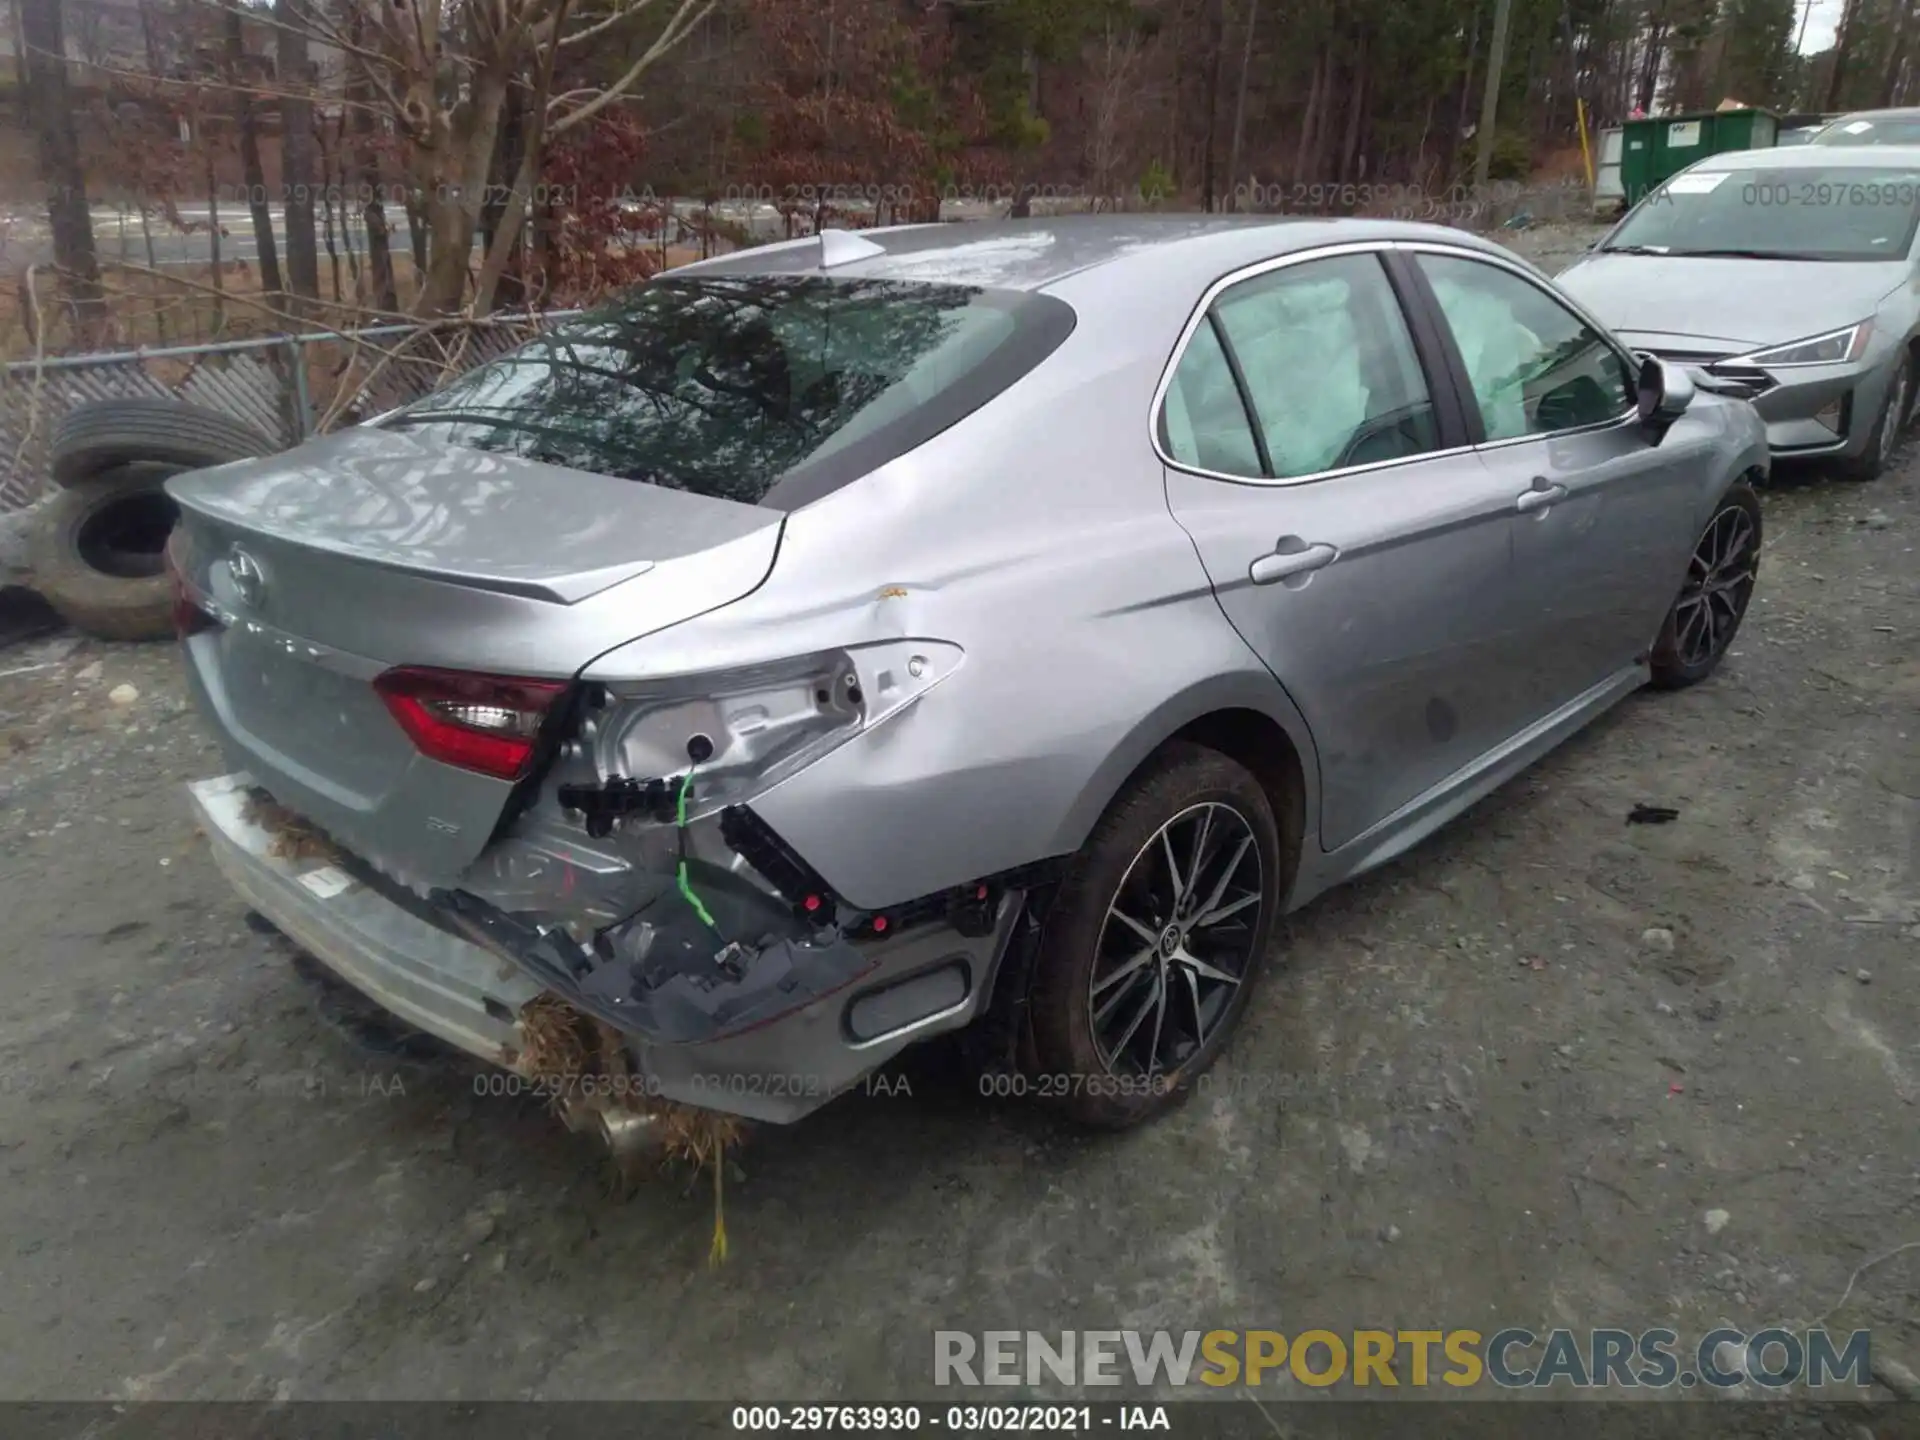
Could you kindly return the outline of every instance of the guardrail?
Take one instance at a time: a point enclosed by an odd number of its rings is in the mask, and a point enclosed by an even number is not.
[[[103,399],[171,397],[208,407],[254,426],[281,445],[293,445],[313,434],[330,411],[339,410],[343,420],[387,410],[425,393],[459,373],[524,342],[550,322],[582,313],[569,310],[261,337],[216,343],[49,357],[0,366],[0,513],[30,505],[45,488],[50,437],[61,416],[75,406]],[[348,405],[339,404],[343,391],[350,392]]]

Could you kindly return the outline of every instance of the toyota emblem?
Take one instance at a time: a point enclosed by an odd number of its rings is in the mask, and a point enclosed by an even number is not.
[[[266,577],[258,561],[242,548],[236,546],[231,549],[228,559],[228,572],[237,598],[249,608],[258,608],[266,591]]]

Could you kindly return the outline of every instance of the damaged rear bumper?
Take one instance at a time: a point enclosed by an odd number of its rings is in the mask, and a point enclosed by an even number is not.
[[[247,814],[251,777],[237,774],[191,784],[188,789],[216,862],[243,899],[349,984],[405,1021],[489,1063],[518,1071],[526,1043],[519,1016],[530,1000],[550,989],[577,1003],[584,998],[561,974],[548,977],[500,952],[520,953],[511,939],[413,896],[354,864],[275,856],[272,836]],[[1020,895],[1008,893],[987,933],[970,937],[945,924],[923,924],[887,937],[844,942],[858,959],[837,989],[705,1044],[665,1044],[628,1031],[629,1054],[650,1095],[771,1123],[790,1123],[852,1087],[916,1039],[968,1025],[987,1005],[999,956],[1019,913]]]

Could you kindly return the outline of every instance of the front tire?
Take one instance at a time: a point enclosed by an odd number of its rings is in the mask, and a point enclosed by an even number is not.
[[[1733,640],[1748,608],[1758,571],[1762,540],[1762,512],[1757,495],[1749,483],[1738,481],[1724,494],[1696,544],[1682,588],[1667,616],[1651,653],[1652,684],[1661,689],[1679,689],[1698,683],[1714,672]]]
[[[1136,1125],[1175,1105],[1219,1054],[1243,1014],[1272,937],[1282,894],[1282,849],[1273,807],[1258,780],[1235,760],[1198,745],[1175,743],[1116,798],[1071,866],[1048,912],[1032,980],[1028,1089],[1083,1124],[1115,1129]]]
[[[1859,482],[1871,481],[1882,475],[1890,463],[1905,429],[1913,403],[1914,362],[1910,353],[1903,356],[1891,382],[1881,408],[1875,418],[1872,435],[1864,452],[1859,456],[1841,463],[1837,472],[1844,478]]]

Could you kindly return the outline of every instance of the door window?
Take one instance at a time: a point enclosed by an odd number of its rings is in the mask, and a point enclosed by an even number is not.
[[[1634,374],[1616,349],[1542,288],[1495,265],[1448,256],[1421,253],[1417,260],[1431,284],[1460,352],[1490,442],[1604,423],[1620,418],[1635,402]]]
[[[1438,428],[1430,394],[1396,297],[1376,256],[1362,253],[1285,267],[1232,287],[1217,300],[1214,312],[1240,366],[1275,476],[1283,479],[1402,458],[1438,449]]]
[[[1169,387],[1161,423],[1168,456],[1179,463],[1223,474],[1291,478],[1403,458],[1438,449],[1438,426],[1430,394],[1398,301],[1375,255],[1354,255],[1292,265],[1233,286],[1223,293],[1190,341]]]
[[[1210,317],[1195,330],[1168,389],[1162,416],[1162,438],[1170,458],[1180,464],[1225,475],[1259,477],[1266,474],[1245,404]]]

